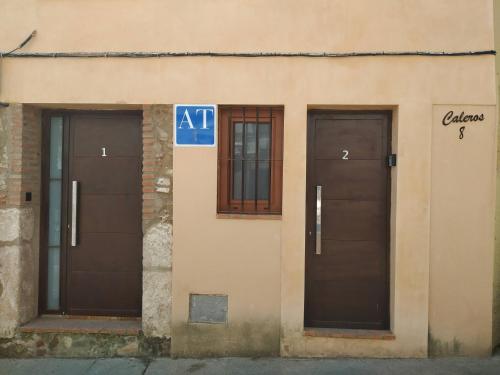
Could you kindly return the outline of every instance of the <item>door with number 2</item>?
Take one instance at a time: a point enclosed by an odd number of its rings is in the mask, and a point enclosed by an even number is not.
[[[390,132],[391,114],[385,111],[371,112],[310,111],[308,115],[307,192],[306,213],[305,327],[361,329],[388,329],[389,323],[388,309],[389,279],[389,229],[390,171],[387,162],[390,151]]]

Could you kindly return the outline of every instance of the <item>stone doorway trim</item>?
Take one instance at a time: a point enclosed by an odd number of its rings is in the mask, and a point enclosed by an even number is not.
[[[7,107],[0,109],[0,226],[7,229],[0,231],[0,338],[13,338],[17,333],[19,326],[35,318],[38,313],[38,275],[40,207],[41,115],[41,107],[23,104],[11,104]],[[171,295],[172,211],[172,105],[144,105],[142,134],[143,150],[142,192],[143,198],[142,214],[143,236],[143,275],[142,330],[146,337],[170,338]]]

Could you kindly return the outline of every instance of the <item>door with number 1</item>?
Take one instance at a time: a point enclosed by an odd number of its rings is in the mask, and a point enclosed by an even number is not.
[[[142,278],[142,127],[142,117],[140,112],[133,111],[112,112],[91,112],[70,111],[59,113],[46,113],[44,124],[44,208],[45,226],[41,246],[46,250],[41,262],[41,311],[77,315],[141,316]]]
[[[390,126],[391,114],[387,112],[365,112],[309,111],[308,118],[307,184],[306,220],[305,327],[341,328],[348,329],[389,329],[388,307],[389,283],[389,228],[390,172],[387,162],[390,151]]]

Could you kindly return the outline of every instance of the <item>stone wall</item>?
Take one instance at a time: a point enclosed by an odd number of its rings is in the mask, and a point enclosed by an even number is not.
[[[20,200],[21,178],[22,154],[20,147],[16,151],[15,142],[16,140],[19,144],[22,138],[22,105],[18,104],[12,104],[7,107],[0,107],[0,208],[4,208],[10,206],[19,206]]]
[[[34,107],[18,104],[12,104],[7,107],[0,108],[0,318],[0,337],[12,337],[17,326],[35,317],[37,313],[38,264],[39,239],[40,171],[41,123],[40,111]],[[27,200],[27,193],[31,193],[31,200]]]
[[[147,337],[143,335],[132,335],[85,333],[27,333],[19,332],[12,338],[0,338],[0,358],[19,358],[42,357],[66,357],[73,358],[78,357],[93,358],[114,357],[164,357],[170,354],[170,339],[153,337]]]
[[[0,316],[0,337],[13,337],[18,326],[36,316],[38,309],[38,269],[39,247],[41,128],[41,111],[33,106],[18,104],[0,108]],[[172,105],[148,105],[144,107],[143,132],[143,314],[143,329],[145,336],[158,337],[170,337],[171,296],[172,208]],[[31,201],[26,200],[27,192],[31,193]]]
[[[146,336],[161,337],[170,337],[172,278],[172,266],[171,262],[172,248],[172,138],[172,105],[144,105],[143,110],[143,234],[143,296],[142,317],[143,331]]]

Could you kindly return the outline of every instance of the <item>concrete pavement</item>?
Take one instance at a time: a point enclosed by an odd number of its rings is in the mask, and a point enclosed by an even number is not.
[[[178,375],[188,374],[203,375],[244,374],[252,375],[283,374],[298,375],[309,374],[313,375],[342,374],[350,375],[367,374],[373,375],[384,374],[424,375],[428,374],[445,375],[475,374],[494,375],[500,375],[500,355],[485,359],[453,358],[445,359],[416,359],[400,360],[388,359],[384,360],[362,359],[285,359],[279,358],[259,359],[237,358],[207,359],[178,359],[162,358],[150,360],[127,358],[97,359],[61,359],[51,358],[29,359],[0,359],[0,375],[55,375],[59,374],[80,375],[86,374],[99,375],[169,375],[173,374]]]

